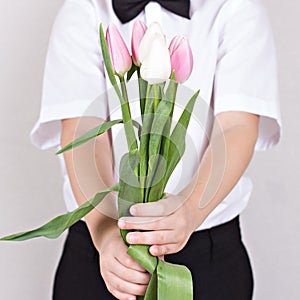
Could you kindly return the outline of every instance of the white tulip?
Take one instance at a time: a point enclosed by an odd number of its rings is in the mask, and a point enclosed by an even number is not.
[[[155,84],[160,83],[165,81],[169,78],[171,71],[171,65],[170,54],[167,46],[165,37],[158,23],[152,23],[147,30],[140,44],[139,50],[138,50],[141,63],[141,68],[140,70],[142,78],[147,81],[151,84]]]
[[[165,41],[165,37],[161,27],[158,22],[152,22],[146,31],[140,43],[138,51],[138,55],[141,62],[143,62],[143,61],[148,54],[149,50],[149,48],[151,45],[153,39],[153,35],[156,34],[160,34]]]

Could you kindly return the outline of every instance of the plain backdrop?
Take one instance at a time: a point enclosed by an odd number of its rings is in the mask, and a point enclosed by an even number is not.
[[[9,233],[32,228],[41,224],[59,213],[65,212],[61,189],[61,176],[58,162],[52,150],[44,152],[37,150],[30,144],[29,133],[38,116],[41,92],[44,63],[51,26],[63,0],[1,0],[0,5],[0,144],[0,237]],[[248,207],[242,215],[242,233],[253,264],[255,280],[254,300],[300,300],[299,282],[300,278],[300,198],[300,167],[298,155],[299,149],[300,84],[299,86],[300,56],[299,25],[300,2],[296,0],[264,0],[273,26],[278,52],[279,73],[284,131],[280,145],[268,152],[256,154],[248,171],[254,182],[255,188]],[[65,235],[56,240],[37,239],[21,243],[0,242],[0,300],[50,300],[55,268],[58,262]]]

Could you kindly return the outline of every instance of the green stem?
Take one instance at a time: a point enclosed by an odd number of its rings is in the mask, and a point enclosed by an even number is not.
[[[169,83],[169,85],[166,92],[166,99],[172,103],[172,107],[169,120],[168,121],[164,130],[164,133],[162,137],[162,145],[161,147],[162,153],[161,153],[164,158],[167,159],[168,155],[170,140],[170,133],[172,120],[173,116],[174,108],[175,101],[178,87],[178,83],[171,79]]]
[[[122,97],[118,97],[120,98],[122,114],[123,119],[126,138],[129,152],[130,152],[134,151],[138,149],[138,146],[135,134],[132,120],[131,115],[129,103],[128,99],[128,95],[126,85],[124,78],[124,76],[119,76],[120,82],[121,83]]]
[[[145,103],[147,95],[148,85],[147,81],[143,80],[143,79],[140,74],[140,69],[138,66],[137,70],[138,78],[139,90],[140,104],[140,108],[142,120],[143,120],[143,117],[145,109]]]
[[[149,134],[151,129],[153,117],[153,108],[154,104],[153,102],[153,98],[151,95],[151,90],[152,86],[149,84],[147,87],[145,102],[144,118],[143,123],[141,136],[140,141],[140,179],[141,195],[144,203],[145,201],[146,203],[145,194],[145,188],[146,178],[148,171],[148,161],[149,157],[148,156],[149,138]]]
[[[156,84],[153,85],[154,93],[154,113],[155,113],[159,103],[159,86]]]
[[[145,101],[145,105],[144,103],[145,106],[143,114],[147,113],[147,108],[149,111],[149,101],[153,100],[153,98],[152,96],[150,100],[151,91],[153,86],[149,84],[147,86]]]

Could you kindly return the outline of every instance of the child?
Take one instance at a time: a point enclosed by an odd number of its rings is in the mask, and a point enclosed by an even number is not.
[[[258,0],[218,0],[166,1],[150,2],[146,1],[66,0],[57,17],[51,35],[46,65],[40,118],[32,132],[33,142],[41,148],[58,147],[65,145],[74,139],[74,134],[79,135],[107,119],[112,111],[109,101],[104,101],[108,84],[101,58],[99,39],[99,23],[103,23],[105,29],[110,22],[116,24],[128,44],[134,21],[139,19],[148,25],[154,21],[160,23],[168,39],[177,34],[188,36],[194,56],[194,69],[186,85],[193,90],[201,88],[201,97],[215,117],[212,122],[207,122],[205,130],[210,133],[209,145],[205,144],[204,134],[191,129],[190,135],[198,152],[204,149],[200,164],[192,159],[185,178],[179,171],[175,172],[167,200],[161,200],[156,203],[137,205],[131,208],[132,216],[116,220],[107,200],[85,218],[70,228],[55,278],[53,299],[91,300],[102,299],[136,299],[135,295],[144,295],[150,275],[126,253],[127,247],[120,238],[119,228],[146,230],[142,232],[129,234],[127,238],[130,244],[148,244],[153,255],[164,256],[165,260],[186,265],[192,271],[195,299],[230,300],[251,299],[253,290],[252,270],[241,238],[238,218],[248,201],[252,186],[250,181],[242,176],[252,156],[254,149],[264,150],[278,143],[280,131],[280,118],[278,102],[275,53],[271,31],[264,11]],[[109,134],[105,134],[95,141],[67,153],[61,161],[64,175],[64,194],[68,210],[72,210],[90,198],[97,192],[114,183],[114,160],[118,160],[118,154]],[[194,179],[192,188],[183,189],[193,177],[195,170],[199,171]],[[117,136],[113,130],[112,138],[116,140]]]

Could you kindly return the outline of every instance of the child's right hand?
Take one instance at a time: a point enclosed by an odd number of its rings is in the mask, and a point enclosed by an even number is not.
[[[124,243],[120,235],[119,230],[117,230],[109,234],[99,251],[100,255],[100,271],[108,289],[111,294],[118,299],[123,300],[136,299],[135,295],[144,295],[146,291],[151,275],[138,263],[126,253],[128,248]]]

